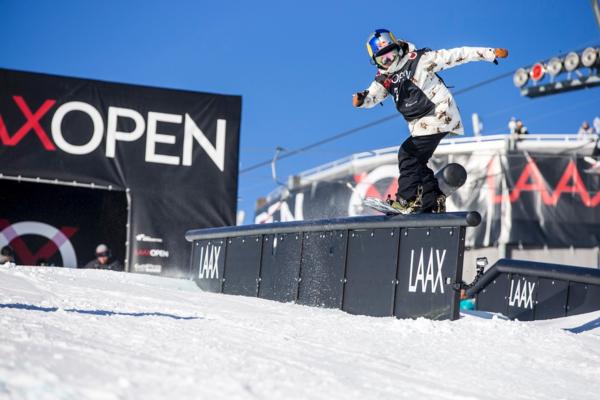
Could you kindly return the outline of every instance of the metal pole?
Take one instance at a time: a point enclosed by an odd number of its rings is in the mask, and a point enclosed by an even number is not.
[[[591,0],[592,6],[595,16],[596,22],[600,30],[600,0]]]
[[[124,264],[124,270],[127,272],[131,272],[130,262],[131,260],[130,254],[131,244],[131,223],[132,213],[131,200],[130,189],[128,188],[126,189],[127,209],[127,213],[126,236],[126,240],[125,244],[126,248]]]
[[[283,148],[278,146],[275,150],[275,153],[273,158],[271,162],[271,166],[272,178],[278,185],[283,186],[285,187],[286,185],[278,180],[277,178],[276,167],[276,163],[279,155],[281,151],[285,151],[287,150]]]

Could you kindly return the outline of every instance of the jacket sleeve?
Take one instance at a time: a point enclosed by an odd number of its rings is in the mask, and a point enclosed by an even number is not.
[[[474,47],[458,47],[460,48],[435,50],[424,53],[419,62],[419,68],[425,69],[429,72],[436,72],[473,61],[486,61],[493,62],[496,58],[494,48]]]
[[[367,90],[369,94],[365,98],[363,104],[358,108],[371,108],[383,101],[387,97],[388,93],[384,86],[377,81],[373,81]]]

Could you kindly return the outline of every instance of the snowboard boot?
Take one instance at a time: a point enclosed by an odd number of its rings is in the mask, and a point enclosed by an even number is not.
[[[422,186],[418,186],[416,195],[414,198],[407,200],[399,197],[393,202],[389,196],[387,201],[390,206],[398,211],[399,213],[407,215],[408,214],[416,214],[422,212],[422,200],[423,190]]]

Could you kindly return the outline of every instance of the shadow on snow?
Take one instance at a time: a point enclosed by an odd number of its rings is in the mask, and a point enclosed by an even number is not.
[[[571,328],[566,330],[573,333],[581,333],[583,332],[592,330],[600,327],[600,318],[597,318],[582,325],[577,327]]]
[[[88,310],[76,309],[70,308],[72,309],[63,309],[63,311],[81,314],[86,314],[100,316],[111,316],[116,315],[121,316],[144,317],[150,317],[154,316],[161,317],[166,317],[178,320],[186,320],[201,319],[200,317],[188,316],[180,316],[173,314],[157,312],[119,312],[107,310]],[[15,309],[46,312],[55,312],[60,309],[57,307],[42,307],[33,305],[16,303],[10,304],[0,304],[0,308]]]

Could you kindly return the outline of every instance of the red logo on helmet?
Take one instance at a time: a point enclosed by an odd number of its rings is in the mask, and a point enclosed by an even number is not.
[[[390,44],[385,38],[380,38],[376,43],[378,50],[380,50],[384,48]]]
[[[411,52],[408,54],[408,58],[411,60],[415,59],[417,55],[417,53],[415,52]]]

